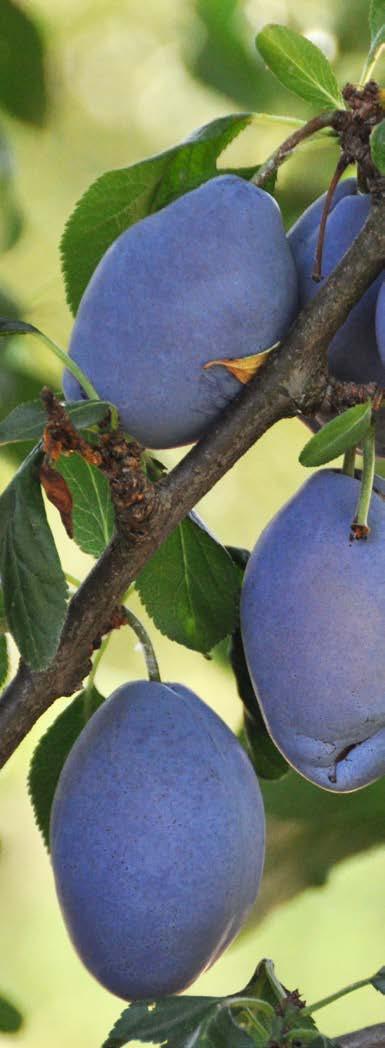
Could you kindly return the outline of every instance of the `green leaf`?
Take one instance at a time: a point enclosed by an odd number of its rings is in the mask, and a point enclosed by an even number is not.
[[[238,1024],[228,1008],[221,1008],[214,1017],[210,1021],[202,1033],[198,1043],[206,1048],[256,1048],[256,1041],[243,1029]],[[270,1043],[269,1033],[266,1030],[266,1040],[258,1039],[258,1048],[267,1048]]]
[[[42,35],[36,24],[19,5],[9,0],[1,0],[0,15],[0,37],[1,41],[0,66],[0,104],[8,111],[10,115],[30,124],[43,125],[47,114],[47,91],[44,64],[44,47]]]
[[[269,845],[266,855],[265,871],[254,919],[255,924],[264,918],[271,908],[281,905],[306,889],[324,885],[330,872],[337,864],[383,843],[383,813],[385,805],[385,777],[362,790],[347,794],[334,794],[320,789],[291,770],[285,778],[274,782],[260,781],[267,820],[267,840]],[[282,879],[282,868],[286,875]],[[282,835],[282,825],[286,831]]]
[[[218,174],[216,159],[225,148],[253,119],[253,113],[240,113],[221,118],[199,129],[187,140],[163,153],[153,156],[130,167],[105,173],[91,185],[78,203],[66,226],[61,244],[62,262],[68,302],[75,314],[85,289],[98,263],[112,242],[128,227]]]
[[[55,469],[62,475],[72,495],[73,505],[72,511],[73,533],[74,540],[84,552],[90,554],[96,558],[100,556],[112,538],[115,523],[114,510],[109,485],[107,479],[100,469],[90,464],[78,453],[73,453],[69,456],[61,455],[55,464]]]
[[[370,136],[370,149],[373,162],[376,167],[381,174],[385,174],[385,119],[378,123],[374,128]]]
[[[302,98],[314,104],[319,109],[345,108],[334,73],[327,59],[321,50],[310,41],[285,26],[271,24],[264,27],[256,39],[257,46],[262,57],[267,65],[284,86]]]
[[[385,31],[385,0],[371,0],[369,10],[369,22],[372,45],[376,40],[380,32]]]
[[[0,688],[5,684],[8,674],[9,670],[9,659],[8,654],[7,639],[5,635],[1,633],[0,638]]]
[[[0,995],[0,1031],[4,1033],[13,1033],[19,1030],[23,1021],[21,1013],[6,999]]]
[[[372,409],[371,400],[363,404],[356,405],[330,421],[307,442],[300,454],[299,461],[304,467],[315,467],[330,462],[347,450],[361,443],[370,427]]]
[[[187,647],[206,654],[224,637],[233,631],[237,618],[241,580],[240,572],[225,549],[208,531],[196,515],[192,514],[182,521],[142,570],[135,584],[145,608],[159,630],[170,638]]]
[[[47,522],[39,481],[39,470],[41,455],[38,449],[34,449],[22,465],[0,498],[0,573],[3,585],[5,612],[9,628],[13,635],[23,658],[35,670],[42,669],[48,665],[57,649],[66,613],[67,586],[53,538]]]
[[[199,1029],[215,1014],[218,1004],[222,1002],[223,998],[187,996],[183,997],[171,996],[154,1002],[149,1001],[134,1002],[121,1015],[102,1048],[121,1048],[134,1040],[159,1044],[163,1048],[185,1048],[188,1043],[199,1044]]]
[[[379,991],[381,994],[385,994],[385,965],[371,978],[371,983],[375,989]]]
[[[16,199],[14,184],[14,162],[7,138],[0,131],[0,253],[8,250],[18,241],[22,228],[22,219],[20,209]],[[0,69],[1,67],[1,56],[0,58]]]
[[[58,717],[41,738],[33,754],[28,777],[28,786],[36,821],[49,851],[49,834],[50,814],[55,791],[62,768],[72,747],[87,721],[98,708],[104,700],[95,687],[89,689],[79,694]]]
[[[47,415],[40,399],[17,405],[9,415],[0,422],[0,445],[4,445],[17,442],[32,441],[36,442],[41,437],[47,421]],[[109,403],[100,401],[77,401],[64,404],[67,413],[70,417],[75,427],[80,430],[89,428],[105,418],[110,409]]]

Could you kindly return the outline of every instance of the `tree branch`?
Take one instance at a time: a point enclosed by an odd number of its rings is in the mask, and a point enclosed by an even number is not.
[[[167,477],[158,483],[158,500],[145,532],[133,534],[118,533],[71,601],[58,652],[49,667],[44,671],[32,672],[22,661],[15,677],[3,694],[0,704],[0,767],[4,764],[36,721],[57,697],[71,694],[81,686],[81,681],[89,673],[89,659],[94,639],[105,631],[114,609],[145,563],[182,519],[267,429],[280,419],[293,416],[299,411],[308,415],[314,413],[322,401],[327,384],[326,353],[329,342],[354,305],[385,265],[385,200],[373,206],[364,228],[334,272],[299,317],[279,351],[272,354],[264,368],[227,408],[203,440],[196,445]]]
[[[336,1038],[336,1043],[342,1048],[385,1048],[385,1023],[372,1026]]]

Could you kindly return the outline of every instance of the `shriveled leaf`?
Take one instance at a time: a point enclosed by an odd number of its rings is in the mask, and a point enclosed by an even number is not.
[[[40,399],[18,405],[9,415],[0,422],[0,445],[28,441],[37,441],[41,437],[47,421],[47,414]],[[108,402],[96,401],[65,402],[65,409],[77,429],[82,430],[95,425],[107,416],[110,406]]]
[[[0,1031],[4,1033],[15,1033],[21,1028],[23,1020],[22,1016],[18,1009],[4,997],[0,995]]]
[[[49,851],[49,834],[50,814],[55,791],[62,768],[73,745],[88,720],[104,700],[94,685],[90,690],[84,691],[75,698],[58,717],[41,738],[33,754],[28,777],[28,786],[37,824],[41,832],[46,846]]]
[[[57,649],[66,612],[67,586],[53,538],[47,522],[38,473],[41,457],[38,449],[34,449],[22,465],[0,498],[0,572],[3,586],[5,612],[9,628],[25,661],[35,670],[42,669],[48,665]]]
[[[2,633],[0,636],[0,688],[5,684],[8,674],[9,670],[9,662],[7,642],[6,636]]]
[[[378,124],[374,128],[370,136],[370,149],[373,162],[380,173],[385,175],[385,119]],[[384,29],[384,40],[385,38],[385,27]]]
[[[369,429],[371,421],[372,408],[371,401],[362,404],[356,405],[330,421],[308,441],[299,456],[299,461],[303,466],[314,467],[330,462],[349,449],[361,443]]]
[[[231,633],[236,623],[239,601],[241,580],[239,570],[223,546],[210,534],[196,515],[192,514],[184,519],[142,570],[135,584],[145,608],[159,630],[170,638],[187,647],[205,653],[209,652],[222,638]]]
[[[284,86],[319,109],[345,108],[334,73],[326,57],[320,49],[309,40],[285,26],[271,24],[265,26],[257,36],[256,41],[259,52],[267,65]]]
[[[186,1044],[201,1043],[198,1039],[200,1030],[213,1016],[222,999],[213,997],[198,997],[188,996],[184,997],[170,996],[155,1002],[147,1001],[135,1002],[125,1009],[101,1048],[122,1048],[135,1040],[157,1044],[164,1048],[186,1048]]]
[[[112,242],[128,227],[218,174],[216,160],[225,148],[253,119],[253,113],[241,113],[220,118],[196,131],[190,138],[163,153],[153,156],[130,167],[105,173],[88,188],[69,219],[61,242],[62,262],[68,301],[71,309],[76,312],[83,293],[98,263]]]
[[[96,467],[85,461],[80,454],[74,453],[69,456],[62,455],[55,464],[55,468],[65,480],[73,499],[72,514],[73,536],[76,542],[83,551],[90,554],[96,558],[100,556],[110,541],[114,531],[114,510],[109,485],[105,475]]]
[[[262,367],[274,349],[280,344],[276,343],[275,345],[257,354],[250,355],[242,358],[224,359],[212,360],[204,365],[205,370],[216,366],[222,366],[232,374],[242,384],[247,384]]]
[[[374,988],[380,992],[381,994],[385,994],[385,966],[384,966],[372,977],[371,982]]]
[[[46,120],[48,102],[44,58],[44,45],[42,36],[37,24],[18,3],[14,3],[10,0],[1,0],[0,11],[0,37],[1,41],[0,64],[0,104],[14,117],[33,125],[42,125]]]

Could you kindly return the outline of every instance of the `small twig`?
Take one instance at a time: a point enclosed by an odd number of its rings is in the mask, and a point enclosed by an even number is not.
[[[330,182],[327,192],[322,213],[319,229],[316,252],[312,277],[314,281],[319,282],[321,279],[322,262],[325,234],[327,220],[336,188],[348,164],[346,157],[343,154],[339,159],[333,176]]]
[[[300,128],[293,132],[271,155],[260,167],[251,180],[258,188],[262,188],[269,179],[275,174],[278,169],[301,143],[317,132],[328,127],[333,128],[335,116],[335,111],[329,111],[324,113],[319,114],[311,119]]]

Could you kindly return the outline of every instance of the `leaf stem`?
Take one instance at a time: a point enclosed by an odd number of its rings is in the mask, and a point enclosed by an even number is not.
[[[343,461],[342,472],[346,475],[354,478],[355,474],[356,445],[346,451],[344,455]]]
[[[301,1009],[300,1015],[301,1019],[305,1016],[311,1015],[316,1011],[325,1007],[343,997],[359,989],[371,984],[373,976],[372,976],[353,983],[320,1000]]]
[[[355,517],[352,526],[352,530],[357,538],[365,538],[369,534],[368,517],[372,493],[375,470],[375,422],[372,421],[363,443],[363,463],[360,493]]]
[[[262,188],[265,184],[276,172],[281,165],[301,143],[312,135],[326,127],[333,127],[335,111],[327,111],[312,118],[291,134],[270,156],[260,167],[251,180],[257,187]]]
[[[68,582],[73,588],[77,589],[80,587],[81,583],[77,578],[72,575],[68,573],[65,573],[65,577]]]
[[[159,668],[153,645],[145,628],[141,622],[131,610],[125,607],[125,611],[127,623],[134,631],[141,645],[146,664],[149,680],[160,682],[161,680]]]
[[[77,380],[83,389],[89,399],[97,400],[101,399],[95,388],[79,366],[72,359],[56,342],[32,324],[20,321],[6,321],[2,319],[0,327],[0,336],[7,337],[14,335],[29,334],[39,338],[55,355],[72,374]]]

